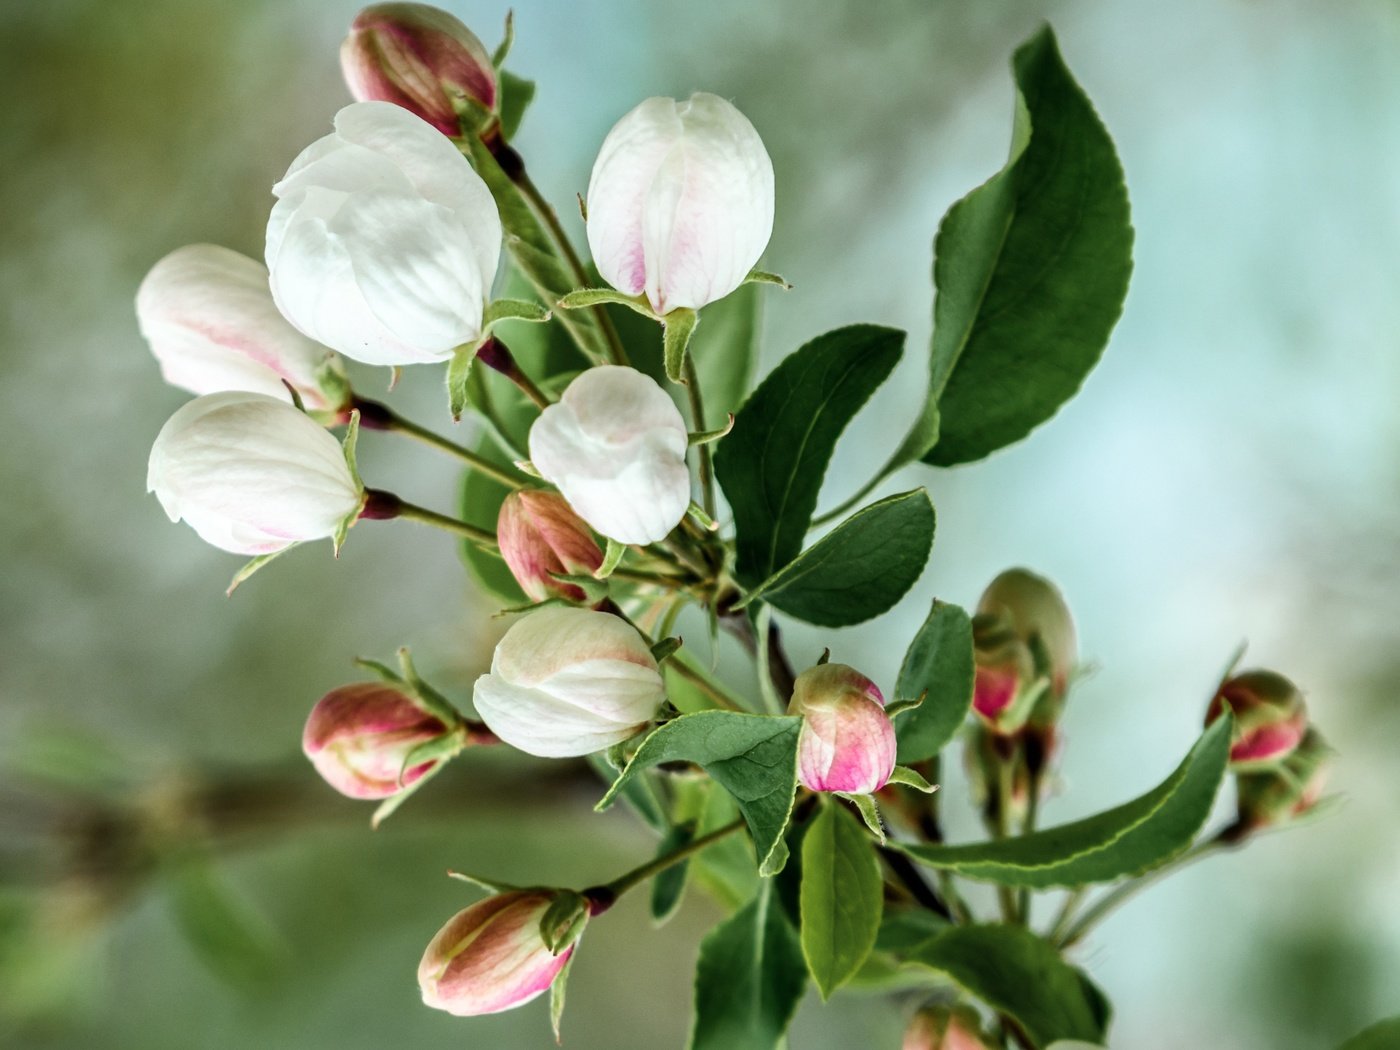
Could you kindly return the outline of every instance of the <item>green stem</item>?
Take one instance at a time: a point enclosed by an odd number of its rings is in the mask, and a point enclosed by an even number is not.
[[[615,570],[610,574],[612,578],[628,582],[663,587],[671,590],[691,592],[694,586],[691,580],[684,577],[620,568]]]
[[[698,374],[693,355],[685,354],[685,377],[693,430],[698,433],[704,432],[706,428],[703,400]],[[699,461],[699,475],[702,491],[702,507],[710,518],[716,517],[716,502],[711,448],[708,442],[698,445]]]
[[[352,407],[361,413],[361,425],[366,428],[402,434],[455,457],[481,473],[512,489],[519,489],[525,483],[520,477],[480,455],[426,428],[403,417],[381,403],[357,398]]]
[[[394,494],[381,490],[367,489],[366,502],[359,517],[372,520],[385,520],[399,518],[414,521],[448,531],[473,541],[482,547],[494,549],[498,540],[494,533],[455,518],[441,514],[404,501]]]
[[[576,252],[554,209],[532,181],[522,164],[517,172],[511,172],[512,180],[546,226],[560,249],[579,287],[587,287],[590,283],[581,259]],[[604,306],[600,304],[593,308],[606,340],[609,357],[616,364],[628,364],[629,360],[617,331]]]
[[[706,848],[745,826],[745,820],[741,817],[668,853],[640,866],[610,882],[599,887],[584,891],[584,896],[607,907],[632,888]]]
[[[1028,790],[1027,809],[1021,832],[1022,835],[1030,835],[1035,829],[1038,817],[1040,785],[1038,776],[1031,776]],[[1017,912],[1020,922],[1024,925],[1029,925],[1031,900],[1030,889],[1024,886],[1017,894]]]
[[[1046,939],[1053,943],[1058,942],[1066,933],[1074,917],[1075,912],[1087,893],[1087,887],[1080,887],[1068,892],[1054,921],[1046,935]]]
[[[1009,806],[1013,788],[1013,766],[1011,757],[999,757],[997,764],[997,795],[994,807],[992,832],[993,838],[999,840],[1007,838],[1009,833]],[[997,895],[1004,922],[1012,923],[1018,922],[1018,903],[1015,895],[1009,887],[998,885]]]
[[[1067,949],[1082,940],[1092,928],[1142,890],[1164,877],[1216,852],[1228,849],[1238,844],[1238,840],[1229,836],[1228,829],[1213,837],[1196,844],[1173,860],[1144,875],[1121,884],[1108,891],[1086,910],[1059,940],[1059,947]]]

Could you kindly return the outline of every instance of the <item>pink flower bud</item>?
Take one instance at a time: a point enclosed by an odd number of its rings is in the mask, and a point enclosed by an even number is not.
[[[413,700],[388,684],[365,682],[340,687],[326,694],[313,708],[303,732],[303,751],[326,782],[345,796],[360,799],[382,799],[396,794],[426,774],[439,761],[435,759],[404,769],[406,758],[417,746],[445,735],[452,730],[440,720],[421,709]]]
[[[446,12],[427,5],[411,3],[388,3],[369,6],[358,14],[341,49],[341,65],[346,82],[357,101],[385,101],[404,107],[450,137],[460,134],[458,104],[472,99],[488,110],[495,110],[497,99],[496,71],[482,42],[458,19]]]
[[[906,1031],[901,1050],[990,1050],[975,1011],[967,1007],[934,1006],[922,1009],[915,1015]]]
[[[1210,726],[1228,707],[1234,714],[1235,726],[1230,758],[1236,768],[1255,768],[1276,763],[1295,750],[1307,729],[1307,717],[1302,695],[1294,684],[1282,675],[1269,671],[1250,671],[1235,676],[1223,683],[1208,707],[1205,723]]]
[[[581,587],[554,579],[555,574],[590,574],[602,564],[603,555],[587,526],[573,511],[560,494],[540,490],[523,490],[509,494],[500,508],[497,529],[500,552],[519,585],[532,600],[540,602],[554,595],[580,602],[585,596]]]
[[[991,729],[1012,734],[1029,723],[1049,732],[1058,720],[1078,653],[1073,621],[1059,591],[1049,581],[1021,568],[1002,572],[983,593],[973,622],[977,666],[973,710]],[[1036,698],[1026,692],[1032,689],[1041,691]]]
[[[886,785],[895,764],[896,740],[893,725],[885,712],[883,695],[874,683],[847,665],[821,664],[806,671],[797,677],[788,712],[803,717],[798,746],[798,780],[811,791],[871,794]]]
[[[433,937],[418,967],[418,980],[424,1004],[461,1017],[500,1012],[523,1004],[545,992],[566,964],[573,950],[573,944],[554,956],[543,940],[539,924],[556,896],[554,891],[535,889],[506,892],[487,898],[458,913]]]
[[[1276,768],[1255,772],[1242,772],[1237,778],[1238,812],[1240,826],[1252,830],[1283,824],[1306,813],[1316,805],[1329,776],[1334,752],[1314,729],[1309,728],[1295,749]]]

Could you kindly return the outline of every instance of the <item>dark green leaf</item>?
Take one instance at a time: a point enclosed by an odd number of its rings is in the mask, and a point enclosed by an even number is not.
[[[1378,1023],[1369,1027],[1344,1043],[1338,1050],[1400,1050],[1400,1017],[1396,1017]]]
[[[756,894],[760,879],[751,846],[740,836],[730,835],[721,839],[692,859],[696,878],[708,894],[727,910],[736,910]],[[703,794],[701,816],[696,835],[703,835],[731,823],[739,814],[737,803],[729,793],[706,779],[696,783],[695,788]]]
[[[508,141],[515,137],[527,107],[533,99],[536,91],[535,83],[502,69],[498,75],[501,97],[499,105],[499,114],[502,136]]]
[[[818,625],[836,627],[859,623],[887,611],[910,589],[922,573],[932,545],[935,526],[934,508],[923,489],[891,496],[861,509],[751,592],[746,600],[760,599],[801,620]]]
[[[687,880],[690,865],[688,859],[674,864],[654,877],[651,887],[650,907],[653,920],[659,924],[669,919],[681,902]],[[692,821],[671,827],[658,846],[657,857],[665,856],[689,844],[696,836],[696,826]]]
[[[772,575],[799,554],[815,508],[822,480],[837,439],[858,410],[892,370],[902,352],[904,333],[892,329],[860,324],[830,332],[804,345],[775,368],[738,412],[733,431],[718,446],[715,468],[735,516],[738,579],[750,587]]]
[[[1207,730],[1176,770],[1158,787],[1132,801],[1089,818],[1015,838],[970,845],[914,845],[901,847],[920,863],[1003,885],[1035,888],[1076,887],[1139,874],[1163,864],[1186,848],[1207,819],[1227,765],[1232,719],[1219,719]]]
[[[768,876],[780,871],[787,859],[782,838],[792,809],[796,779],[796,748],[801,719],[796,717],[770,717],[722,711],[705,711],[679,717],[659,727],[647,737],[597,807],[603,810],[640,771],[665,762],[691,762],[701,766],[735,798],[750,828],[761,874]]]
[[[472,541],[463,541],[459,546],[461,557],[478,583],[508,607],[518,606],[528,601],[505,562],[496,551],[484,549]],[[469,524],[495,532],[501,505],[511,490],[499,481],[478,471],[469,469],[463,475],[461,503],[459,510],[461,519]],[[494,462],[509,465],[510,459],[491,438],[483,437],[476,451]]]
[[[898,738],[898,761],[903,763],[919,762],[937,755],[952,738],[967,716],[971,706],[975,673],[971,622],[966,612],[958,606],[935,600],[929,615],[913,639],[899,672],[895,695],[900,700],[912,700],[925,695],[924,703],[895,719]]]
[[[903,956],[926,943],[930,937],[943,931],[950,924],[943,918],[924,907],[885,908],[876,939],[875,950]]]
[[[871,839],[844,806],[832,803],[823,806],[803,837],[800,903],[802,948],[811,974],[825,1000],[859,970],[874,945],[882,911],[882,877]]]
[[[770,882],[761,884],[756,898],[709,933],[701,943],[695,983],[695,1016],[689,1050],[776,1050],[800,1000],[806,984],[806,969],[796,931],[773,895]]]
[[[1122,309],[1131,269],[1132,230],[1123,172],[1108,133],[1064,64],[1048,26],[1017,50],[1014,60],[1017,100],[1010,159],[1001,172],[953,206],[942,221],[935,245],[934,279],[936,294],[930,389],[941,417],[938,441],[925,460],[944,467],[975,460],[1024,437],[1072,397],[1099,358]]]
[[[1013,1017],[1037,1045],[1043,1047],[1061,1038],[1102,1042],[1106,1020],[1100,995],[1080,972],[1066,963],[1045,940],[1024,927],[993,925],[950,927],[910,953],[909,962],[939,971],[997,1011]]]
[[[655,831],[665,834],[671,826],[666,817],[654,785],[645,773],[630,778],[621,790],[621,797],[639,818]],[[617,779],[617,770],[600,752],[587,756],[587,761],[604,783],[610,784]]]

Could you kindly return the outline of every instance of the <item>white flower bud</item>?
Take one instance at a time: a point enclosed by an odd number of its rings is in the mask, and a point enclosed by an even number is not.
[[[472,700],[479,716],[500,739],[525,752],[542,757],[568,757],[589,754],[632,737],[654,717],[665,697],[663,680],[645,639],[626,621],[611,614],[578,608],[544,607],[528,614],[510,628],[495,649],[490,672],[477,680]]]
[[[282,312],[304,333],[356,360],[374,365],[400,365],[447,360],[458,345],[478,339],[501,248],[502,232],[497,208],[487,187],[448,138],[409,111],[386,101],[354,103],[337,113],[334,132],[304,150],[272,192],[279,198],[268,221],[266,252],[273,294]]]
[[[299,333],[279,312],[269,290],[267,269],[260,263],[227,248],[208,243],[182,246],[159,261],[143,280],[136,297],[137,319],[167,382],[198,395],[231,390],[259,392],[291,402],[285,383],[295,389],[304,406],[310,411],[337,412],[344,408],[350,392],[338,356]]]
[[[599,366],[585,371],[571,382],[558,403],[545,409],[533,425],[528,438],[531,461],[540,474],[558,487],[576,513],[597,532],[627,545],[661,541],[682,519],[690,503],[690,476],[685,460],[688,438],[685,423],[674,403],[655,381],[636,370],[621,366]]]
[[[199,397],[179,409],[159,432],[150,455],[147,483],[172,521],[184,520],[209,544],[234,553],[256,555],[274,553],[298,542],[331,537],[361,506],[364,494],[349,469],[338,441],[302,412],[268,395],[245,392],[223,392]]]
[[[600,274],[615,289],[633,295],[644,293],[657,314],[680,308],[698,309],[735,291],[758,261],[771,236],[774,214],[774,174],[768,154],[754,127],[732,104],[712,94],[696,93],[684,104],[663,96],[648,99],[622,118],[606,137],[592,171],[587,197],[589,245]]]

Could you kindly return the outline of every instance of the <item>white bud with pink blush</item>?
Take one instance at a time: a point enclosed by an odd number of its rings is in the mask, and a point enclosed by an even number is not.
[[[295,543],[333,537],[362,507],[365,493],[347,465],[342,448],[335,438],[301,411],[269,395],[246,392],[225,392],[202,396],[186,404],[169,419],[155,440],[148,463],[147,490],[154,492],[171,521],[184,520],[210,545],[238,554],[261,555],[276,553]]]
[[[599,751],[633,737],[653,719],[665,698],[664,681],[646,640],[627,621],[608,613],[572,607],[545,607],[529,613],[514,624],[496,647],[490,672],[476,681],[472,700],[479,716],[500,739],[526,753],[544,757],[575,757]]]
[[[338,413],[344,409],[351,392],[338,355],[304,336],[281,315],[272,299],[267,268],[261,263],[216,244],[193,244],[176,249],[157,263],[142,282],[136,297],[137,320],[167,382],[198,395],[233,390],[258,392],[290,402],[289,385],[309,411]]]
[[[341,794],[358,799],[383,799],[399,793],[430,771],[440,759],[435,758],[408,766],[409,755],[419,746],[446,736],[452,729],[398,689],[384,683],[364,682],[340,687],[326,694],[314,707],[303,730],[303,751],[324,780]]]
[[[532,426],[529,436],[530,461],[542,476],[557,486],[573,510],[598,533],[624,544],[645,544],[663,540],[684,516],[691,500],[690,475],[685,459],[688,442],[687,427],[673,401],[653,379],[634,369],[620,365],[590,368],[574,379],[557,403],[546,408]]]
[[[883,695],[876,685],[850,666],[827,663],[810,668],[797,677],[788,711],[803,718],[798,745],[798,780],[811,791],[869,795],[886,785],[893,771],[896,757],[896,740],[893,724],[885,711]]]
[[[774,176],[771,160],[754,126],[730,102],[710,93],[696,93],[684,102],[664,97],[649,98],[620,119],[604,140],[592,172],[587,195],[587,237],[599,273],[613,288],[630,295],[643,295],[659,315],[678,308],[698,309],[736,290],[761,257],[771,235],[774,216]]]

